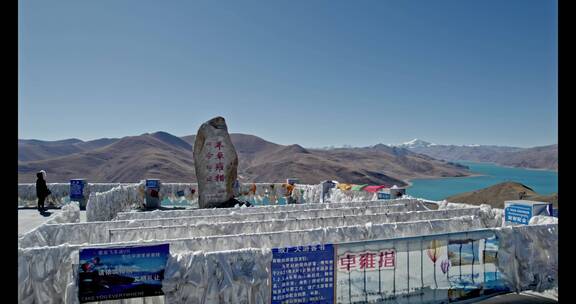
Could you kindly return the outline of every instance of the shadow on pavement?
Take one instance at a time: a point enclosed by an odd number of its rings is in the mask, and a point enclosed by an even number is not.
[[[496,296],[492,298],[476,302],[479,304],[509,304],[507,303],[516,304],[535,304],[558,303],[558,301],[548,298],[522,294],[509,293],[504,295]]]

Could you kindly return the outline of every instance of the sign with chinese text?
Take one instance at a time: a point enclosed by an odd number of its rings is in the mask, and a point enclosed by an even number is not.
[[[79,255],[79,264],[78,281],[79,299],[81,303],[99,301],[163,295],[161,287],[169,251],[169,244],[147,246],[102,248],[89,248],[81,249]]]
[[[509,223],[528,224],[532,215],[532,206],[526,205],[515,204],[511,204],[505,207],[505,221]]]
[[[84,198],[83,191],[85,183],[85,180],[79,179],[74,179],[70,181],[70,198],[71,200],[78,199],[82,199]]]
[[[382,192],[378,192],[377,195],[378,200],[386,200],[391,198],[390,194],[388,193]]]
[[[436,303],[462,300],[504,291],[506,287],[497,268],[498,239],[490,232],[467,232],[448,234],[436,237],[417,237],[336,244],[336,278],[335,299],[336,303]]]
[[[385,269],[393,269],[395,266],[395,250],[391,248],[377,251],[349,252],[339,253],[338,260],[338,271],[346,272],[353,271],[375,271]]]
[[[337,265],[336,282],[337,286],[336,291],[336,303],[376,303],[383,300],[387,295],[399,292],[402,288],[401,284],[394,283],[394,277],[398,277],[397,270],[399,266],[398,253],[398,249],[394,243],[386,241],[373,241],[369,242],[363,242],[340,244],[337,245],[336,260]]]
[[[149,179],[147,180],[146,181],[146,188],[149,189],[159,189],[159,180],[155,179]]]
[[[272,266],[272,304],[289,303],[334,303],[334,246],[331,244],[322,244],[316,245],[281,248],[276,248],[272,250],[273,255]]]

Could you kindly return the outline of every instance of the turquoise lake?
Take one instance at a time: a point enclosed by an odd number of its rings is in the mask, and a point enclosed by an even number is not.
[[[535,170],[504,167],[493,164],[484,163],[466,162],[460,161],[459,163],[468,166],[471,172],[484,175],[483,176],[450,178],[428,179],[417,179],[410,181],[413,185],[406,190],[408,195],[433,200],[442,200],[449,196],[465,192],[472,191],[487,187],[506,181],[512,181],[521,183],[531,188],[536,192],[540,194],[546,195],[558,192],[558,173],[554,171]]]

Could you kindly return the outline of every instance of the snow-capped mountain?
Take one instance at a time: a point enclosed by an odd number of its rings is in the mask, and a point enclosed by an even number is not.
[[[529,168],[548,169],[557,170],[558,166],[557,157],[557,145],[529,148],[524,148],[504,146],[486,145],[471,144],[461,145],[450,145],[434,144],[418,139],[417,138],[394,147],[404,148],[416,153],[423,154],[433,158],[449,161],[470,161],[495,163],[508,166]]]
[[[422,148],[426,147],[435,146],[436,144],[424,141],[425,140],[416,139],[414,139],[407,142],[397,145],[393,145],[393,146],[405,148],[409,149],[418,148]]]

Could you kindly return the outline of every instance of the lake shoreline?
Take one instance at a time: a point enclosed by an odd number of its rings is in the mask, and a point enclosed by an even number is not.
[[[452,161],[454,162],[462,164],[462,162],[467,163],[471,163],[483,165],[484,164],[493,165],[505,168],[516,169],[528,170],[533,171],[546,171],[551,172],[558,173],[558,169],[540,168],[517,167],[491,162],[483,162],[471,161],[461,160],[459,161]]]
[[[413,185],[412,181],[419,180],[434,180],[453,179],[471,178],[474,177],[487,176],[486,174],[474,173],[469,175],[463,176],[443,177],[421,177],[408,179],[402,181],[408,184],[409,185],[405,187],[409,187],[413,186]]]
[[[409,185],[405,187],[408,195],[435,200],[441,200],[447,197],[467,192],[474,191],[489,187],[499,183],[510,181],[521,183],[531,188],[536,192],[542,195],[550,195],[558,192],[558,175],[557,171],[538,169],[514,168],[516,167],[502,166],[494,163],[472,162],[457,162],[460,164],[468,166],[470,175],[453,177],[431,177],[406,179],[405,183]]]

